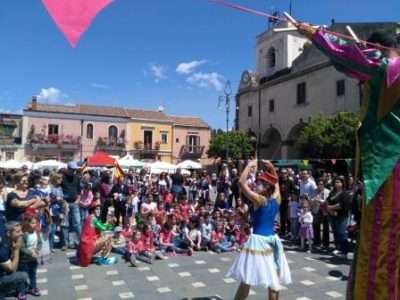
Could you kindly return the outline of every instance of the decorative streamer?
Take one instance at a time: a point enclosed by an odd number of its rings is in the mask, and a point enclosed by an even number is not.
[[[331,159],[332,164],[335,165],[337,160],[338,159]]]
[[[72,47],[76,46],[81,36],[87,29],[97,14],[113,1],[111,0],[42,0],[43,4],[59,28],[63,33]]]

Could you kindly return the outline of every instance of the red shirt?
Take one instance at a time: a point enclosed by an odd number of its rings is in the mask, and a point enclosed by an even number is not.
[[[172,233],[171,231],[167,232],[162,231],[159,236],[160,242],[165,244],[169,244],[171,243]]]
[[[152,232],[149,236],[147,236],[143,234],[141,238],[141,242],[142,240],[144,250],[154,250],[154,240]]]
[[[134,240],[130,241],[129,241],[128,245],[128,249],[129,253],[133,254],[134,253],[138,253],[144,250],[143,244],[142,240],[136,241],[132,241]]]

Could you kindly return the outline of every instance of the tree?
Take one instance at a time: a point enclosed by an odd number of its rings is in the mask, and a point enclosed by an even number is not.
[[[211,137],[207,154],[209,158],[217,158],[219,157],[225,159],[226,157],[226,142],[228,139],[228,150],[229,158],[235,160],[247,158],[254,156],[254,148],[250,140],[250,137],[245,132],[241,131],[232,131],[227,133],[225,132],[220,132]]]
[[[347,158],[355,156],[355,136],[358,125],[358,119],[352,112],[338,112],[337,114],[327,117],[320,113],[311,117],[309,123],[303,128],[297,141],[297,145],[303,157],[314,158]]]

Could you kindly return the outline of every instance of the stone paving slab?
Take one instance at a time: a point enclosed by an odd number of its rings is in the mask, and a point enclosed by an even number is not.
[[[232,279],[227,277],[226,274],[238,253],[223,253],[218,255],[204,252],[196,252],[193,257],[181,256],[170,256],[168,260],[156,260],[153,265],[142,263],[139,268],[132,267],[120,259],[117,264],[108,266],[91,265],[87,268],[81,268],[69,262],[66,252],[58,252],[53,255],[54,260],[53,264],[39,269],[38,276],[40,289],[47,292],[40,299],[90,299],[94,300],[107,299],[191,299],[197,297],[203,297],[203,299],[212,299],[211,296],[218,295],[220,299],[229,300],[233,298],[239,283]],[[286,254],[292,274],[293,284],[280,292],[280,299],[318,300],[323,299],[344,299],[346,283],[350,260],[346,261],[340,260],[324,252],[309,254],[302,252],[298,252],[288,246]],[[266,299],[266,289],[259,287],[252,287],[249,299]],[[68,253],[68,258],[71,258],[73,253]]]

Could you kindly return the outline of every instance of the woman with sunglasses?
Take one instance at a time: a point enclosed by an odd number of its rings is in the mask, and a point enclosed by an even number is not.
[[[34,209],[42,207],[47,205],[46,201],[35,195],[33,190],[29,189],[28,179],[28,175],[23,172],[19,172],[14,175],[14,181],[16,185],[15,190],[7,195],[7,199],[5,205],[5,216],[7,221],[22,221],[23,216],[28,209]]]

